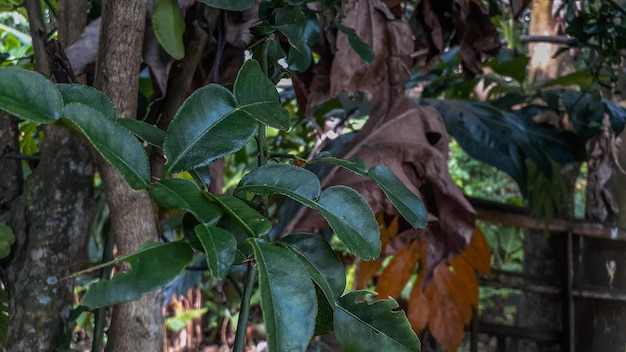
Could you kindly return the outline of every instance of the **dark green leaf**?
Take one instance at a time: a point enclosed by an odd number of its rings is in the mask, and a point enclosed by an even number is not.
[[[345,26],[337,22],[334,22],[338,29],[348,37],[348,41],[353,50],[356,52],[366,65],[372,64],[375,58],[375,55],[371,46],[362,41],[353,29]]]
[[[300,197],[311,200],[316,199],[320,196],[320,186],[319,179],[311,172],[305,169],[291,165],[281,164],[270,164],[258,168],[243,177],[238,186],[236,192],[242,191],[263,194],[281,194],[293,197]]]
[[[202,224],[195,227],[195,232],[203,247],[206,255],[207,264],[212,276],[218,279],[224,279],[229,272],[235,258],[237,247],[237,242],[231,233],[220,228]]]
[[[221,207],[207,199],[199,188],[191,182],[183,179],[163,179],[153,184],[150,190],[150,193],[155,202],[162,207],[172,209],[182,209],[191,212],[200,222],[208,224],[215,224],[223,214]]]
[[[121,125],[127,129],[136,136],[143,140],[149,144],[162,149],[166,134],[165,131],[162,130],[153,125],[134,119],[123,118],[121,119],[117,119],[117,123]]]
[[[265,236],[271,229],[271,222],[257,211],[252,208],[242,200],[236,197],[226,194],[218,195],[205,192],[204,195],[221,206],[225,213],[235,220],[240,227],[244,229],[249,236],[254,237]]]
[[[347,294],[338,301],[334,316],[334,330],[336,338],[345,352],[376,352],[380,351],[391,352],[420,352],[421,344],[412,329],[404,312],[398,311],[399,307],[396,301],[392,297],[386,300],[374,301],[371,292],[363,291],[356,291]]]
[[[211,7],[232,11],[243,11],[248,9],[252,7],[254,3],[254,0],[238,0],[234,1],[230,0],[201,0],[199,1]]]
[[[123,175],[131,187],[138,189],[148,188],[150,173],[148,160],[142,145],[128,130],[89,106],[74,103],[66,105],[63,115],[63,122],[67,121],[84,135],[103,158]]]
[[[367,168],[365,164],[362,159],[357,158],[347,159],[343,159],[334,157],[330,152],[324,151],[319,154],[313,158],[308,162],[309,164],[322,163],[328,163],[340,166],[361,176],[367,176]]]
[[[269,352],[300,351],[306,351],[310,340],[313,336],[317,311],[317,299],[314,287],[306,267],[301,261],[298,255],[284,248],[271,245],[257,239],[250,239],[249,242],[253,249],[259,274],[261,298],[261,306],[266,327],[266,332]]]
[[[597,82],[595,77],[592,74],[590,70],[583,70],[570,73],[552,80],[546,81],[539,85],[538,89],[543,89],[558,86],[577,86],[584,90],[588,89]],[[603,81],[608,81],[611,79],[607,76],[597,78]]]
[[[56,84],[62,96],[65,105],[76,103],[86,105],[100,112],[104,116],[112,120],[117,120],[117,111],[115,106],[109,97],[103,92],[95,88],[89,86],[78,84]]]
[[[383,165],[377,165],[368,170],[369,177],[382,189],[394,206],[405,219],[415,228],[425,228],[427,224],[427,212],[421,199],[407,188],[389,168]]]
[[[310,276],[322,291],[330,306],[334,308],[336,300],[343,294],[346,284],[345,270],[343,265],[336,255],[329,243],[325,239],[319,235],[302,233],[291,234],[281,239],[281,243],[297,253],[301,256],[309,271]]]
[[[185,24],[176,0],[157,0],[152,16],[152,23],[154,31],[158,40],[167,53],[171,55],[174,59],[179,60],[185,56],[185,49],[183,41],[183,34],[185,30]]]
[[[195,91],[182,105],[175,116],[167,132],[163,150],[167,160],[167,169],[171,172],[190,170],[207,165],[227,155],[242,149],[255,133],[258,125],[254,119],[243,113],[235,114],[236,101],[232,93],[222,86],[211,84]]]
[[[307,69],[312,62],[312,52],[310,46],[316,42],[320,33],[319,25],[314,14],[300,6],[296,5],[286,5],[277,9],[275,19],[277,29],[286,36],[291,46],[288,56],[288,64],[291,70],[303,71]]]
[[[183,271],[191,260],[193,255],[192,250],[186,242],[170,242],[166,243],[147,243],[136,253],[119,259],[127,262],[132,266],[129,271],[116,274],[111,280],[98,281],[92,284],[80,303],[91,308],[97,308],[130,301],[136,299],[165,285]]]
[[[290,116],[288,111],[284,109],[280,103],[279,95],[274,85],[263,73],[260,66],[256,60],[247,60],[239,72],[234,85],[234,92],[237,102],[237,109],[244,113],[248,114],[257,120],[271,127],[287,131],[290,127]]]
[[[10,67],[0,69],[0,109],[5,111],[18,117],[40,123],[52,123],[59,119],[63,110],[63,101],[60,93],[54,84],[42,75],[36,72],[17,68]]]
[[[211,178],[210,171],[208,167],[204,166],[204,167],[197,168],[189,171],[189,172],[192,176],[194,180],[202,189],[204,189],[208,188],[211,182]]]
[[[4,224],[0,224],[0,241],[6,241],[10,244],[14,243],[16,239],[13,231],[12,228]]]

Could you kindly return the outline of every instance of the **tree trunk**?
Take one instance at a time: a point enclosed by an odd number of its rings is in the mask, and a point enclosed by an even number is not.
[[[105,92],[113,101],[121,117],[135,118],[137,106],[139,72],[146,14],[146,1],[109,0],[104,3],[96,72],[96,87]],[[111,213],[112,228],[119,255],[125,255],[138,250],[143,242],[158,240],[158,228],[153,205],[147,192],[133,190],[119,173],[105,162],[101,160],[100,168]],[[106,350],[118,352],[131,351],[161,351],[163,347],[163,331],[162,298],[156,293],[145,296],[141,299],[114,307]]]
[[[563,286],[566,282],[566,237],[561,235],[546,237],[546,233],[541,231],[526,231],[524,242],[524,273],[535,277],[542,282],[557,286]],[[519,308],[518,317],[519,325],[529,328],[563,333],[563,337],[567,336],[568,315],[566,311],[567,306],[561,296],[532,293],[525,293],[523,300]],[[553,58],[555,52],[559,49],[558,45],[547,43],[530,43],[529,48],[530,61],[528,68],[528,76],[531,81],[539,82],[555,78],[572,71],[571,62],[563,55]],[[529,35],[543,35],[552,36],[558,34],[556,30],[558,18],[554,12],[555,8],[555,0],[533,0],[532,5]],[[560,174],[552,177],[560,177],[565,186],[553,189],[566,189],[565,193],[557,195],[562,206],[554,216],[565,218],[573,218],[575,183],[579,168],[579,164],[572,164],[561,167]],[[568,347],[565,337],[561,344],[549,343],[527,340],[518,341],[517,351],[566,351]],[[533,200],[531,192],[530,202],[532,207]]]
[[[67,324],[74,297],[73,280],[61,280],[66,276],[84,266],[86,259],[85,247],[93,214],[93,181],[94,171],[90,150],[66,129],[51,125],[46,127],[40,162],[26,181],[21,192],[21,161],[2,158],[2,207],[9,203],[9,209],[0,214],[13,229],[17,239],[5,270],[10,317],[8,334],[7,351],[49,351],[59,347],[70,347]],[[45,75],[50,76],[49,62],[44,47],[45,32],[39,0],[27,0],[26,4],[30,20],[37,70]],[[0,142],[12,153],[19,154],[16,119],[3,115]],[[79,15],[86,16],[85,7]],[[5,182],[16,182],[12,186]]]

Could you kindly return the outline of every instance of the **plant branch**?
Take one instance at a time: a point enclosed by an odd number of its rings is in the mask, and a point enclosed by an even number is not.
[[[234,346],[233,351],[236,352],[245,352],[246,328],[249,317],[251,298],[253,294],[257,270],[256,265],[251,262],[248,262],[247,267],[247,274],[245,280],[244,289],[237,326]]]

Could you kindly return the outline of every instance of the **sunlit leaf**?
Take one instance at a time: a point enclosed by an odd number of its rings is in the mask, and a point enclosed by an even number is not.
[[[306,351],[310,340],[313,336],[317,311],[317,299],[314,286],[308,271],[297,254],[287,249],[271,245],[257,239],[251,239],[247,242],[253,247],[259,276],[261,299],[261,306],[266,327],[268,347],[270,352],[299,351]]]
[[[338,301],[334,316],[334,331],[338,341],[344,351],[349,352],[387,351],[392,352],[420,352],[421,344],[412,329],[404,313],[399,310],[398,303],[393,299],[374,301],[371,292],[363,291],[356,291],[347,294]]]
[[[231,233],[223,229],[205,224],[201,224],[195,227],[195,232],[204,249],[209,270],[212,276],[218,279],[224,279],[229,272],[235,258],[237,247],[237,241]]]
[[[166,243],[147,243],[137,252],[119,259],[129,263],[132,267],[129,271],[116,274],[111,280],[98,281],[90,285],[89,289],[81,301],[82,304],[92,308],[97,308],[134,300],[163,286],[176,277],[191,261],[193,253],[189,245],[183,242],[170,242]]]
[[[59,119],[63,110],[63,101],[60,93],[53,83],[42,75],[36,72],[12,67],[0,69],[0,109],[23,119],[29,120],[40,123],[52,123]]]
[[[196,185],[189,181],[182,179],[163,179],[153,184],[150,190],[150,193],[155,202],[162,207],[172,209],[182,209],[191,212],[200,222],[208,224],[215,224],[223,214],[223,212],[220,206],[206,198],[203,193]]]
[[[123,175],[131,187],[138,189],[148,188],[150,173],[148,160],[142,145],[130,132],[98,111],[86,105],[74,103],[67,105],[64,110],[62,122],[69,122],[72,127],[80,131],[90,142],[103,158]]]

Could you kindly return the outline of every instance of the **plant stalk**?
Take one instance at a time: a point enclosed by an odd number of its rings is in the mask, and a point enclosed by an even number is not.
[[[247,274],[245,280],[243,296],[242,298],[235,339],[233,351],[236,352],[245,352],[246,329],[249,317],[251,298],[253,294],[257,270],[256,265],[251,262],[248,262]]]

